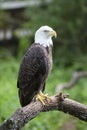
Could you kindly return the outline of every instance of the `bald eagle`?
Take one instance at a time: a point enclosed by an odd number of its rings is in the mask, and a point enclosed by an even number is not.
[[[35,35],[34,42],[24,56],[22,62],[21,62],[19,71],[18,76],[17,84],[19,96],[21,106],[23,107],[29,104],[33,99],[37,99],[41,101],[44,105],[44,99],[45,99],[47,95],[44,95],[43,92],[45,88],[45,84],[49,74],[52,68],[52,47],[53,45],[52,36],[57,36],[56,32],[50,27],[48,26],[42,26],[36,31]]]

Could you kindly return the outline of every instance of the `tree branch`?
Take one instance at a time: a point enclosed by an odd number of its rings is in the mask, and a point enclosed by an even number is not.
[[[87,71],[81,71],[79,72],[74,72],[72,75],[72,76],[71,80],[67,83],[65,83],[57,85],[56,90],[56,92],[59,92],[63,90],[64,89],[69,89],[73,87],[78,81],[80,78],[87,77]]]
[[[84,121],[87,121],[87,106],[82,104],[70,99],[66,98],[66,95],[63,95],[60,93],[61,94],[51,97],[51,100],[47,99],[45,102],[45,105],[42,105],[42,103],[38,101],[32,101],[30,104],[25,107],[18,109],[10,118],[5,121],[4,122],[0,127],[0,130],[19,130],[29,121],[39,115],[40,112],[44,112],[48,111],[57,110],[61,111],[65,113],[67,113],[76,117]]]

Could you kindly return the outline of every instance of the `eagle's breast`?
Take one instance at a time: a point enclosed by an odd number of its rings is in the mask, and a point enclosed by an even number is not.
[[[51,72],[52,68],[53,61],[52,60],[52,47],[48,47],[46,48],[47,52],[47,56],[45,57],[47,57],[48,65],[48,74]]]
[[[44,55],[46,66],[46,71],[47,69],[46,73],[45,78],[47,78],[52,69],[52,63],[53,65],[52,58],[52,47],[51,46],[49,47],[45,47],[41,46],[42,49],[44,53]]]

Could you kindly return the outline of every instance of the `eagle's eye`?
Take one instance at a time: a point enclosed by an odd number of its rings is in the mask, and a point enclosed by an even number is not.
[[[50,32],[48,30],[44,30],[44,32]]]

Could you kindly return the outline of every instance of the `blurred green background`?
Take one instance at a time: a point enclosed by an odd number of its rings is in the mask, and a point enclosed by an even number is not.
[[[28,3],[24,0],[22,6],[20,1],[9,1],[12,2],[17,2],[18,6],[11,7],[10,4],[4,3],[8,1],[2,0],[0,3],[0,123],[1,123],[12,115],[16,109],[20,107],[18,96],[18,91],[16,86],[18,72],[20,63],[22,58],[24,54],[33,42],[34,40],[34,33],[40,26],[45,25],[51,26],[57,32],[58,36],[56,39],[53,39],[54,43],[53,52],[53,68],[52,72],[47,81],[46,88],[45,92],[51,95],[56,94],[55,90],[57,85],[61,83],[68,82],[71,78],[72,73],[75,71],[87,71],[87,0],[38,0],[28,1]],[[29,122],[22,130],[87,130],[87,123],[83,122],[76,118],[64,113],[60,112],[53,111],[53,112],[42,113],[37,117]],[[82,78],[75,86],[75,87],[69,90],[65,90],[62,92],[70,94],[70,98],[83,103],[87,105],[87,78]],[[15,3],[12,4],[15,5]]]

